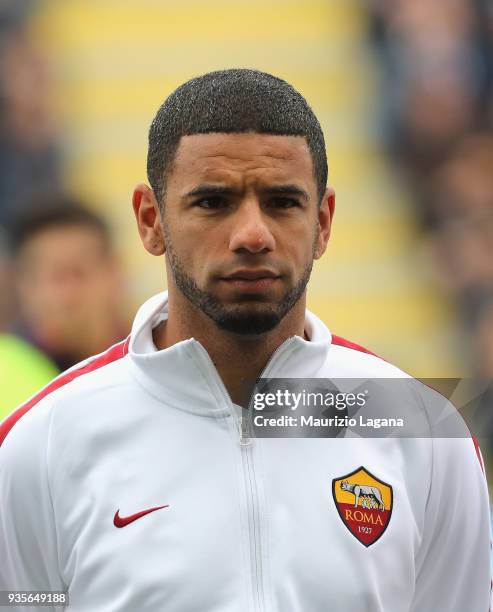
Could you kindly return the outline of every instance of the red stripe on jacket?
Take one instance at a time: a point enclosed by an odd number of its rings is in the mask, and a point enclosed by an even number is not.
[[[122,358],[128,353],[130,335],[127,339],[111,347],[103,354],[81,367],[63,374],[56,378],[28,401],[13,412],[0,426],[0,447],[10,431],[17,421],[46,396],[77,378],[83,375],[94,371]]]
[[[370,354],[381,359],[383,359],[376,354],[360,345],[345,339],[341,337],[336,335],[332,335],[332,344],[355,350],[361,352],[365,353]]]

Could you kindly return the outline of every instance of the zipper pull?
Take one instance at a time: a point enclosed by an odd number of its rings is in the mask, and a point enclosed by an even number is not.
[[[240,436],[239,440],[240,442],[240,446],[247,446],[253,444],[253,439],[250,434],[250,426],[249,419],[242,415],[240,418],[240,428],[239,432]]]

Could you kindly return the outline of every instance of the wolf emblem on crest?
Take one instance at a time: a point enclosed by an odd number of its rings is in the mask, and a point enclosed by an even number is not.
[[[385,506],[383,501],[381,492],[379,488],[372,486],[361,485],[347,482],[345,480],[340,483],[340,488],[345,491],[351,492],[355,497],[354,507],[357,508],[360,498],[361,500],[361,504],[363,508],[377,508],[381,511],[385,511]]]

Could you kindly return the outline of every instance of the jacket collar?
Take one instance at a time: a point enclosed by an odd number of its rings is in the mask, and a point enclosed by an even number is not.
[[[140,307],[133,323],[129,348],[130,365],[132,373],[145,390],[159,400],[193,413],[213,416],[229,413],[232,404],[220,377],[203,345],[193,338],[182,341],[164,350],[155,350],[152,339],[152,329],[161,321],[167,318],[168,292],[162,292],[149,299]],[[278,378],[313,378],[318,376],[326,361],[331,342],[331,335],[328,329],[313,313],[306,311],[305,328],[309,341],[297,336],[288,339],[277,349],[269,361],[263,373],[263,377]]]

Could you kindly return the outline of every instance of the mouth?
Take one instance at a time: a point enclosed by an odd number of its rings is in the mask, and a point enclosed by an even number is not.
[[[229,276],[221,278],[221,281],[234,288],[249,293],[258,293],[270,288],[280,281],[281,276],[270,270],[264,269],[259,270],[239,270]]]

